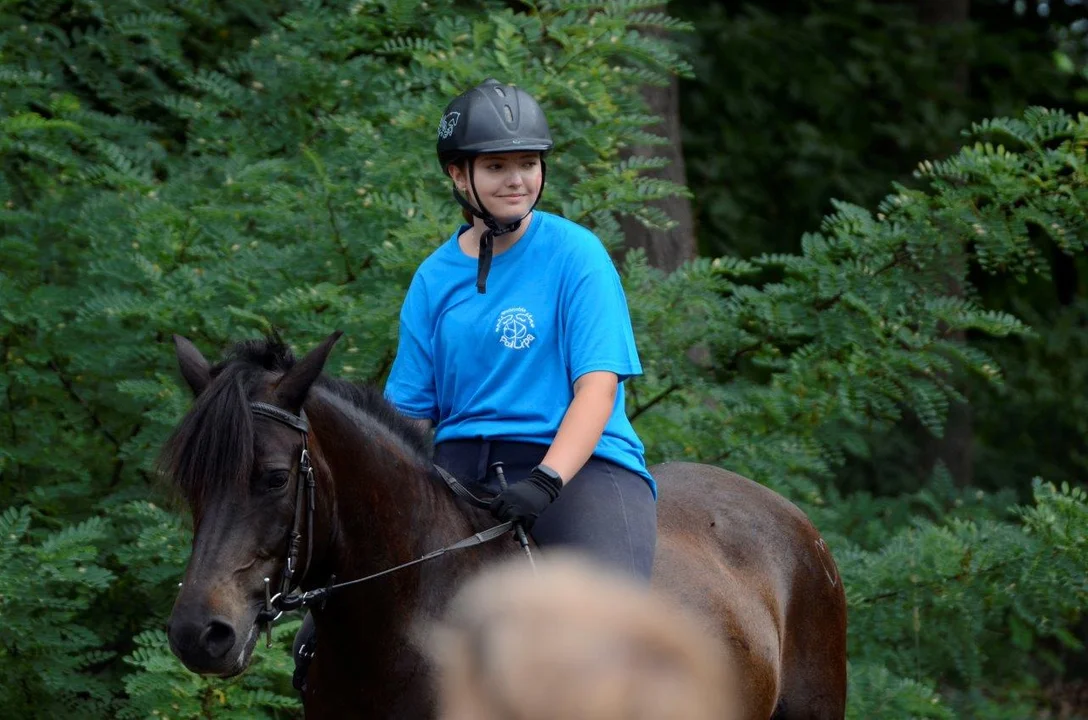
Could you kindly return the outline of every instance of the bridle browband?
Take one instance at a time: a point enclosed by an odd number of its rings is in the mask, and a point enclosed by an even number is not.
[[[512,530],[514,524],[508,521],[473,535],[454,544],[426,554],[416,559],[371,575],[337,584],[333,574],[325,587],[303,592],[294,592],[305,579],[309,571],[313,553],[313,520],[315,512],[316,481],[308,450],[309,424],[303,410],[298,416],[270,404],[256,401],[249,404],[253,413],[274,420],[299,431],[302,436],[302,449],[298,465],[296,500],[291,534],[288,542],[287,557],[278,593],[271,594],[269,578],[265,578],[265,606],[258,614],[256,622],[266,624],[268,648],[272,646],[271,625],[286,611],[317,604],[323,607],[330,593],[334,590],[368,581],[441,556],[448,552],[475,546],[497,538]],[[489,503],[475,495],[444,469],[435,465],[436,472],[456,496],[479,508],[489,508]],[[305,537],[307,551],[306,562],[298,582],[294,582],[300,545],[304,539],[300,531],[304,511],[307,516],[307,533]]]

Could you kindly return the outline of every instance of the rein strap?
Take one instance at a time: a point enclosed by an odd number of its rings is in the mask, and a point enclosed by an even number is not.
[[[449,552],[476,546],[501,537],[512,530],[513,524],[510,520],[491,528],[484,530],[451,545],[428,553],[418,558],[385,570],[360,578],[292,595],[272,597],[271,604],[279,611],[287,611],[324,602],[332,591],[371,580],[442,556]]]
[[[432,464],[441,479],[445,482],[447,486],[456,496],[477,507],[483,509],[490,509],[490,501],[478,497],[469,490],[450,473],[439,465]]]

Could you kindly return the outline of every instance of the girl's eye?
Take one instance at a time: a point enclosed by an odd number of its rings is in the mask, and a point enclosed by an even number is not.
[[[288,470],[276,470],[266,474],[267,483],[269,489],[279,489],[285,486],[289,480],[290,474]]]

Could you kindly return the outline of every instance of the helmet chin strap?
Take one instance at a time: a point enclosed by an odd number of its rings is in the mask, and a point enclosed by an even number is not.
[[[474,182],[474,161],[469,161],[468,167],[469,184],[480,210],[469,202],[454,188],[453,193],[455,200],[472,215],[482,221],[488,229],[480,236],[476,287],[479,294],[486,294],[486,280],[492,265],[494,238],[516,231],[526,217],[533,212],[543,193],[546,171],[546,164],[541,159],[541,185],[533,205],[522,217],[511,223],[505,224],[499,222],[484,206]]]

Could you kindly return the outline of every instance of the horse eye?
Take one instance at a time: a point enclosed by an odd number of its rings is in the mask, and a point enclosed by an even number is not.
[[[269,489],[278,489],[284,487],[288,482],[290,474],[288,470],[277,470],[266,474],[266,477]]]

